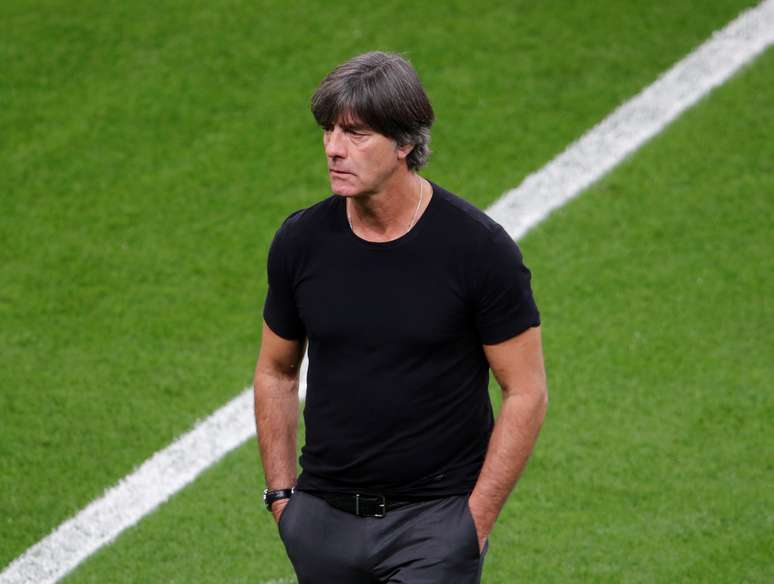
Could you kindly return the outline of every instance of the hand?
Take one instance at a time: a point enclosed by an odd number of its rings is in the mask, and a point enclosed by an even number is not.
[[[287,499],[281,499],[274,502],[271,507],[271,511],[274,517],[275,522],[278,526],[280,518],[284,510],[290,499],[286,498]]]
[[[472,495],[467,502],[474,524],[478,539],[479,549],[479,554],[482,553],[486,541],[492,528],[492,522],[486,521],[484,514],[478,507],[473,500]]]

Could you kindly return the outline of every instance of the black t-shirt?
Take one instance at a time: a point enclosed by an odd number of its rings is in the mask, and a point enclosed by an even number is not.
[[[368,242],[352,232],[347,220],[344,196],[332,195],[312,206],[292,213],[277,230],[268,255],[269,288],[263,311],[264,320],[274,332],[285,339],[309,339],[305,412],[306,440],[300,459],[302,469],[297,488],[310,491],[382,493],[387,495],[427,497],[469,493],[474,486],[483,463],[494,419],[488,392],[488,364],[481,344],[496,344],[541,323],[530,287],[530,276],[517,245],[497,222],[463,199],[433,184],[433,195],[424,213],[408,233],[390,242]]]

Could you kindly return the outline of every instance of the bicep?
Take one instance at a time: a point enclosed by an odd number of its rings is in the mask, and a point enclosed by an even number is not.
[[[263,324],[261,345],[256,370],[256,377],[261,373],[292,378],[298,376],[306,345],[306,338],[294,339],[287,339],[274,332],[264,320]]]
[[[484,352],[494,375],[505,396],[516,394],[533,393],[547,393],[540,326],[534,326],[511,338],[495,344],[483,345]]]
[[[270,247],[267,260],[267,268],[268,286],[263,309],[263,316],[265,323],[270,323],[273,332],[285,339],[303,339],[306,335],[305,326],[300,316],[295,295],[296,271],[293,267],[293,258],[297,256],[298,249],[293,248],[284,231],[285,222],[281,228],[277,231]]]
[[[475,326],[482,344],[495,345],[512,338],[527,330],[540,324],[540,316],[532,293],[531,282],[531,272],[524,263],[520,249],[514,241],[499,224],[494,231],[477,264],[473,299]]]

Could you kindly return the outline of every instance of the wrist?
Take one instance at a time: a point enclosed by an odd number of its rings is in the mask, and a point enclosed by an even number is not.
[[[272,502],[269,511],[275,513],[280,510],[284,508],[288,503],[290,499],[286,498],[284,499],[279,499]]]
[[[272,506],[275,502],[284,500],[286,501],[292,497],[295,491],[295,487],[288,487],[290,488],[276,489],[265,489],[263,493],[263,501],[268,511],[272,511]]]
[[[490,502],[478,496],[471,495],[468,500],[468,505],[479,535],[485,537],[489,535],[497,518],[498,511],[489,504]]]

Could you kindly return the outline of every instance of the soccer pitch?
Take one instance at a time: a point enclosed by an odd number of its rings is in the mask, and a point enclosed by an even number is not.
[[[380,25],[400,10],[392,5],[356,17],[344,8],[268,8],[259,16],[255,7],[82,5],[78,13],[55,6],[38,15],[24,5],[3,7],[13,34],[0,41],[10,64],[3,83],[3,194],[0,203],[3,244],[0,350],[2,371],[0,556],[5,564],[248,382],[257,349],[266,247],[281,218],[327,193],[318,134],[306,109],[309,92],[331,63],[373,46],[408,52],[426,83],[439,117],[433,143],[437,154],[425,175],[485,207],[750,3],[711,2],[698,13],[678,3],[635,6],[557,2],[548,6],[494,5],[474,15],[463,5],[425,13],[407,3],[403,12],[415,23],[387,33]],[[770,227],[772,200],[772,59],[771,51],[597,186],[522,241],[542,313],[552,405],[535,457],[496,528],[485,572],[485,581],[766,581],[770,578],[771,465],[760,459],[771,439],[771,301]],[[75,572],[69,581],[264,581],[291,574],[274,529],[258,498],[262,485],[253,443],[236,451],[179,496]]]

